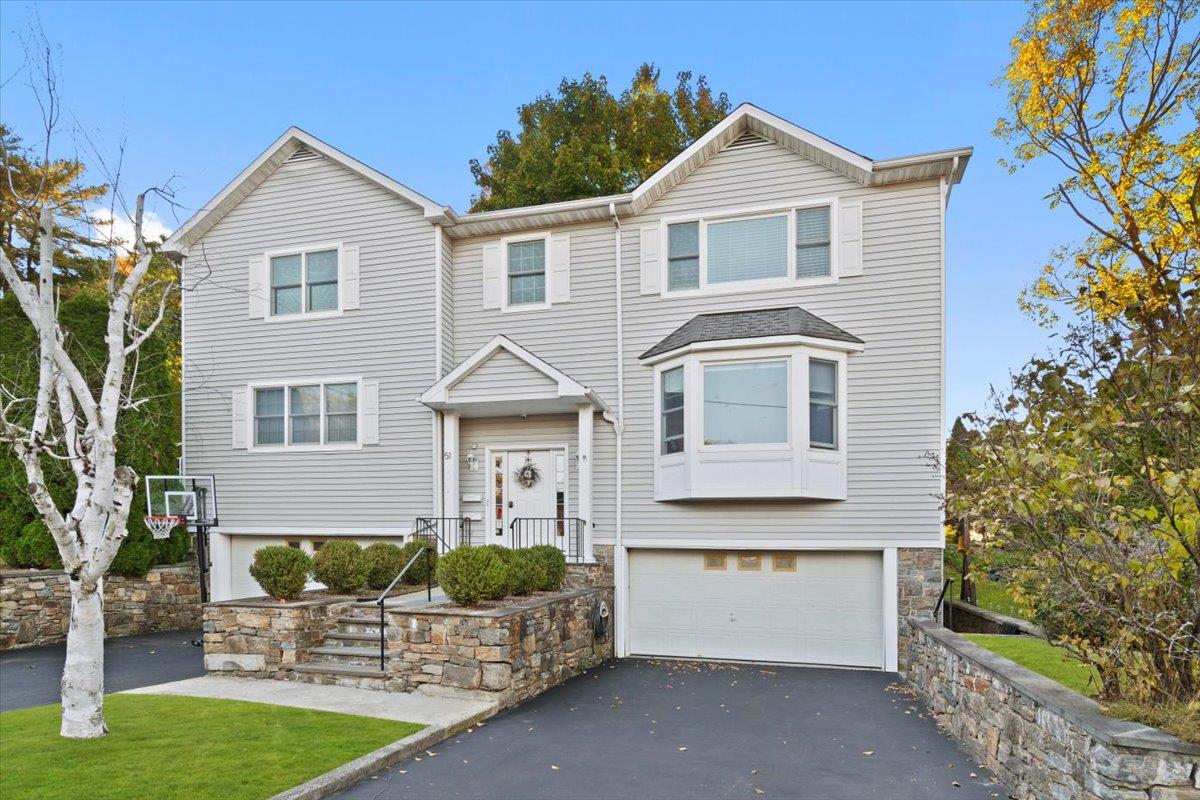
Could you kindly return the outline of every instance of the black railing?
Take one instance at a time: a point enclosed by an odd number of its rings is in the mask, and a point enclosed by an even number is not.
[[[460,545],[471,543],[471,520],[467,518],[448,518],[418,517],[414,524],[412,538],[426,540],[435,546],[437,553],[442,554]]]
[[[379,610],[379,646],[380,672],[386,672],[386,660],[385,637],[386,631],[385,608],[385,601],[391,592],[417,560],[424,558],[426,567],[427,601],[432,602],[432,580],[433,566],[432,559],[433,549],[423,547],[417,552],[376,599],[375,602]]]
[[[588,560],[584,551],[586,521],[578,518],[524,518],[518,517],[510,523],[512,547],[521,548],[539,545],[554,545],[563,551],[568,562],[579,563]]]

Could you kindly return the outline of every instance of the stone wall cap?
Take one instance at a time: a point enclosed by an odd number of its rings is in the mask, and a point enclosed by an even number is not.
[[[1164,751],[1194,756],[1200,754],[1200,744],[1188,742],[1158,729],[1135,722],[1106,716],[1101,712],[1099,703],[1065,686],[971,642],[962,636],[941,626],[937,621],[908,618],[908,623],[965,659],[1001,677],[1015,689],[1035,702],[1062,716],[1106,744],[1135,749]]]
[[[328,595],[320,597],[304,598],[295,601],[281,602],[267,595],[255,597],[221,601],[214,601],[203,604],[204,608],[236,608],[281,609],[314,607],[349,602],[356,602],[357,598],[352,595]]]
[[[67,579],[67,575],[61,568],[41,569],[30,569],[10,567],[0,568],[0,581],[19,579],[35,580],[55,577]],[[179,571],[192,570],[196,569],[196,565],[190,561],[181,563],[153,565],[147,572]],[[107,577],[126,577],[114,574],[104,576]],[[136,578],[127,578],[131,580],[144,580]]]
[[[388,613],[396,615],[408,615],[489,618],[501,618],[518,614],[553,604],[564,600],[568,600],[593,594],[601,594],[611,591],[611,587],[585,587],[579,589],[562,591],[530,598],[514,604],[496,608],[480,609],[458,606],[445,607],[446,601],[437,601],[432,605],[418,605],[399,608],[389,608]]]
[[[1011,625],[1026,634],[1044,639],[1048,638],[1043,628],[1020,618],[1006,615],[959,600],[947,599],[946,604],[995,623],[1003,625]]]

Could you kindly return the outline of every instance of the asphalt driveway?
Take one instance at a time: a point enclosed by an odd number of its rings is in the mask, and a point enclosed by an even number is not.
[[[192,640],[200,638],[200,632],[180,631],[108,639],[105,643],[105,688],[107,693],[204,675],[202,649],[191,644]],[[65,645],[0,652],[0,712],[58,702],[60,698],[60,679],[65,656]]]
[[[920,703],[891,675],[877,672],[689,662],[625,660],[595,669],[338,795],[342,798],[841,798],[890,798],[897,800],[1006,797],[1008,793],[935,726]]]

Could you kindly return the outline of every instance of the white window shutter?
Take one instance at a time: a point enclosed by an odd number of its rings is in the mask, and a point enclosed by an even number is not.
[[[658,224],[642,225],[640,232],[640,290],[642,294],[658,294],[660,290],[660,276],[661,272],[660,257],[660,228]]]
[[[359,265],[360,245],[343,245],[342,250],[343,263],[341,267],[341,308],[346,311],[360,308],[360,269]]]
[[[248,435],[249,428],[247,415],[248,401],[250,390],[244,386],[233,389],[231,397],[232,436],[232,449],[247,449]]]
[[[566,234],[556,234],[551,237],[550,244],[549,289],[550,294],[549,301],[553,303],[565,303],[570,301],[570,236]]]
[[[268,296],[269,292],[267,271],[267,257],[261,254],[249,257],[248,268],[248,317],[253,318],[265,318],[268,313]]]
[[[502,301],[502,283],[501,246],[499,242],[491,242],[483,245],[482,255],[483,269],[483,309],[500,309]]]
[[[375,445],[379,443],[379,380],[363,380],[361,384],[360,398],[361,408],[361,428],[360,435],[362,445]]]
[[[845,202],[840,204],[839,213],[839,248],[838,271],[839,276],[860,276],[863,270],[862,257],[862,202]]]

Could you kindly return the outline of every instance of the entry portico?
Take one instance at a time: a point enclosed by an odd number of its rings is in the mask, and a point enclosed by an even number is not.
[[[606,414],[610,408],[595,392],[504,335],[497,335],[422,394],[419,401],[438,412],[440,419],[440,514],[443,518],[469,520],[467,539],[474,544],[495,543],[513,547],[552,543],[562,547],[571,560],[592,561],[593,433],[596,413]]]

